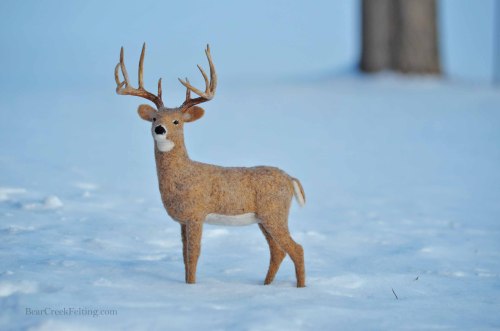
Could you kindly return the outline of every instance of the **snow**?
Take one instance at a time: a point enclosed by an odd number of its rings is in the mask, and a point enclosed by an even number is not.
[[[4,282],[0,282],[0,297],[7,297],[12,295],[16,293],[32,293],[36,292],[37,284],[33,282],[22,281],[24,282],[16,283]]]
[[[369,329],[392,330],[450,329],[491,330],[500,328],[500,171],[500,90],[485,86],[430,79],[409,79],[384,75],[373,78],[350,77],[273,85],[232,84],[220,78],[217,98],[205,105],[206,115],[199,121],[185,125],[186,143],[192,159],[229,166],[276,165],[301,181],[308,201],[304,209],[293,203],[289,223],[293,238],[304,246],[308,287],[297,290],[292,262],[286,258],[273,285],[262,286],[269,260],[267,243],[257,226],[236,228],[205,225],[196,285],[185,285],[180,228],[163,210],[157,186],[150,126],[135,114],[141,100],[114,95],[113,87],[104,90],[25,92],[0,99],[0,330],[223,330],[364,330]],[[26,315],[26,309],[43,309],[48,307],[54,310],[69,308],[116,310],[118,315]],[[32,106],[31,100],[37,100],[37,110],[12,111]],[[183,100],[179,89],[179,97],[167,95],[170,104]],[[116,149],[117,138],[125,148]]]
[[[38,202],[26,203],[22,205],[23,208],[29,210],[48,210],[61,208],[63,205],[62,201],[56,196],[52,195],[47,197],[42,201]]]
[[[5,201],[10,200],[12,195],[18,194],[22,194],[26,192],[26,190],[21,188],[14,188],[4,187],[0,187],[0,201]]]

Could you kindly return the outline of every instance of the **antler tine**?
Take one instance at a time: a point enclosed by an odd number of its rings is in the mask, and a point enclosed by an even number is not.
[[[201,91],[193,86],[187,82],[183,81],[182,79],[178,78],[178,79],[182,85],[183,85],[189,90],[190,90],[195,93],[201,97],[205,97],[206,93]]]
[[[144,85],[143,80],[143,66],[145,53],[146,43],[144,43],[143,46],[141,53],[139,64],[138,73],[138,79],[139,89],[143,89],[144,88],[143,85]]]
[[[211,90],[213,90],[215,94],[215,92],[217,85],[217,77],[214,64],[213,63],[210,51],[210,47],[208,43],[206,48],[205,53],[207,57],[209,64],[210,70],[210,74]]]
[[[162,78],[159,78],[158,85],[158,96],[161,101],[162,99]]]
[[[129,78],[125,76],[127,74],[125,69],[125,73],[124,75],[125,80],[123,82],[120,81],[119,72],[119,68],[122,67],[123,50],[123,46],[120,52],[120,61],[115,67],[114,73],[115,77],[115,81],[117,85],[117,89],[116,90],[118,94],[121,87],[127,83],[127,80],[125,79]],[[123,74],[123,70],[122,68],[122,72]]]
[[[115,67],[114,73],[115,77],[115,81],[117,85],[117,93],[119,89],[120,87],[121,89],[121,85],[125,82],[121,82],[119,77],[119,73],[120,63],[118,63]]]
[[[205,50],[205,53],[209,62],[210,72],[210,80],[207,75],[201,66],[197,65],[204,79],[205,83],[205,93],[190,84],[187,77],[185,81],[179,78],[180,83],[187,88],[186,94],[186,98],[185,102],[181,106],[181,108],[186,109],[194,105],[211,100],[215,94],[217,83],[217,77],[214,64],[211,57],[209,44]],[[192,100],[190,97],[190,93],[191,91],[200,96]]]
[[[201,73],[204,79],[206,87],[205,92],[206,93],[210,92],[209,91],[210,85],[209,80],[205,72],[201,66],[199,65],[197,65],[197,66]]]
[[[186,102],[190,100],[191,94],[191,90],[188,88],[186,88],[186,98],[185,100]],[[189,85],[189,81],[187,77],[186,76],[185,80]]]
[[[129,83],[129,78],[128,73],[125,66],[124,61],[124,50],[122,45],[120,53],[120,65],[122,73],[124,78],[125,86],[128,87]]]
[[[139,86],[137,89],[132,87],[130,84],[128,75],[124,61],[124,51],[122,46],[120,53],[120,62],[116,65],[114,75],[115,73],[115,80],[117,85],[116,92],[121,95],[129,95],[138,96],[147,99],[151,101],[156,105],[159,111],[163,106],[162,95],[161,81],[161,77],[158,83],[158,95],[153,94],[144,89],[143,74],[143,66],[145,54],[146,44],[144,43],[141,54],[138,71],[138,76]],[[124,80],[120,81],[119,73],[119,69],[121,69]]]

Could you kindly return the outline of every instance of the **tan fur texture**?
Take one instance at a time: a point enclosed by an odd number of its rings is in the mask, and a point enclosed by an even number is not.
[[[184,123],[195,121],[203,116],[204,110],[194,104],[210,100],[215,92],[216,80],[215,70],[207,47],[207,55],[211,66],[210,83],[203,71],[208,91],[204,93],[191,87],[188,80],[180,82],[188,88],[185,104],[178,108],[167,108],[162,106],[161,93],[159,99],[149,98],[157,103],[158,111],[147,105],[139,105],[138,112],[142,119],[152,122],[151,132],[155,140],[155,158],[160,192],[163,204],[169,216],[181,224],[181,233],[183,245],[183,257],[185,265],[185,281],[190,284],[196,283],[196,268],[201,249],[201,241],[203,224],[208,214],[235,215],[254,213],[260,222],[259,226],[268,243],[271,257],[269,267],[264,284],[271,284],[286,254],[290,256],[295,266],[297,287],[305,287],[305,272],[303,248],[291,238],[288,227],[288,217],[291,201],[294,194],[302,205],[305,201],[305,195],[300,181],[277,168],[264,166],[250,167],[224,167],[192,161],[189,157],[184,144]],[[117,78],[118,87],[125,85],[131,92],[126,93],[142,96],[146,92],[128,87],[128,80],[121,84]],[[201,96],[196,99],[190,99],[190,89]],[[168,148],[159,148],[164,140],[168,140]],[[119,66],[123,63],[123,52]],[[145,55],[141,54],[141,64]]]

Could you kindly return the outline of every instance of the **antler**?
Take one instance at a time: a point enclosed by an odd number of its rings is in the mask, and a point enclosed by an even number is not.
[[[143,65],[145,53],[146,45],[144,42],[143,46],[140,59],[138,73],[138,78],[139,86],[137,89],[132,87],[130,84],[128,74],[124,62],[124,51],[122,46],[120,53],[120,62],[116,65],[115,70],[115,79],[117,86],[116,90],[117,94],[124,95],[129,95],[138,96],[149,100],[153,102],[159,111],[163,106],[162,95],[161,78],[159,79],[158,84],[158,95],[153,94],[144,89],[143,74]],[[121,68],[122,76],[123,74],[124,81],[120,82],[119,72],[119,68]]]
[[[209,45],[207,43],[207,47],[205,51],[209,64],[210,70],[210,82],[205,72],[199,64],[197,66],[201,73],[204,79],[206,87],[204,93],[190,84],[188,79],[186,77],[185,81],[179,78],[180,83],[186,87],[186,99],[181,106],[182,110],[187,110],[189,107],[211,100],[215,95],[217,84],[217,77],[214,65],[211,57]],[[200,96],[191,100],[190,94],[191,91]]]

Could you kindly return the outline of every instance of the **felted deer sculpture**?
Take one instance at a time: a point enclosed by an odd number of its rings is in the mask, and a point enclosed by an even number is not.
[[[184,142],[184,124],[198,120],[203,116],[204,110],[196,105],[210,100],[214,97],[217,85],[217,76],[208,45],[205,51],[210,69],[210,79],[200,65],[198,66],[206,85],[204,92],[192,86],[187,79],[178,81],[186,88],[186,99],[179,107],[171,108],[164,106],[162,99],[161,77],[158,83],[158,95],[145,91],[143,77],[143,65],[146,45],[144,43],[140,58],[138,74],[138,89],[131,86],[125,65],[123,47],[121,49],[120,60],[115,68],[116,92],[121,95],[139,96],[151,101],[156,105],[156,109],[146,104],[138,106],[139,117],[152,123],[151,132],[155,143],[154,151],[160,192],[163,204],[169,216],[180,224],[183,246],[183,256],[185,267],[185,282],[191,284],[196,283],[196,270],[201,247],[202,229],[204,223],[223,225],[246,225],[257,223],[267,240],[270,250],[270,263],[264,284],[271,284],[286,254],[290,256],[295,266],[297,287],[305,287],[304,249],[291,238],[288,227],[288,215],[293,194],[301,206],[305,203],[305,196],[301,183],[278,168],[265,166],[249,167],[224,167],[193,161],[189,158]],[[198,96],[191,99],[191,92]],[[122,82],[119,73],[120,69],[123,77]]]

